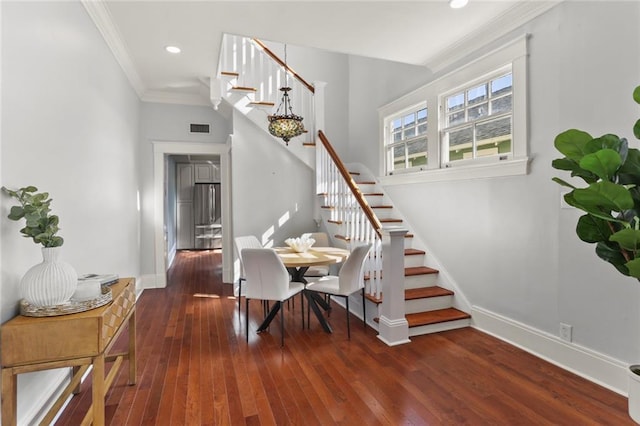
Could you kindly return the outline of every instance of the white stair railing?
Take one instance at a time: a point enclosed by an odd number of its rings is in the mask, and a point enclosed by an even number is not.
[[[373,248],[369,255],[369,260],[365,266],[365,276],[369,277],[365,282],[365,292],[377,299],[381,299],[382,291],[381,273],[382,269],[382,260],[381,225],[362,194],[357,185],[322,131],[319,131],[319,142],[316,147],[316,193],[325,195],[326,207],[330,208],[330,221],[340,225],[344,233],[340,236],[351,245],[367,243],[373,244]]]

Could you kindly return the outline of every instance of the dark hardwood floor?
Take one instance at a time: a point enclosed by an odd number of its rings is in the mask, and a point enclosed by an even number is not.
[[[125,362],[106,399],[107,424],[116,425],[446,425],[615,425],[634,424],[627,415],[626,398],[576,376],[501,341],[471,328],[412,338],[412,343],[390,348],[376,338],[376,333],[353,317],[351,339],[347,341],[344,311],[336,304],[329,320],[335,333],[326,335],[313,318],[311,330],[302,330],[298,298],[293,311],[286,311],[285,347],[281,350],[279,325],[259,335],[252,331],[247,345],[244,335],[244,308],[240,315],[230,285],[221,284],[220,255],[212,252],[180,252],[168,276],[168,288],[144,291],[137,304],[137,335],[138,365],[137,386],[126,386],[127,366]],[[57,425],[79,425],[92,393],[87,380],[58,420]],[[260,302],[254,300],[251,304],[250,329],[256,330],[261,314]],[[127,333],[117,343],[124,347]]]

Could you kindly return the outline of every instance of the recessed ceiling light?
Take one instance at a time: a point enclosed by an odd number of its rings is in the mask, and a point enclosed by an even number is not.
[[[172,46],[170,45],[165,47],[165,50],[170,53],[176,54],[181,52],[181,50],[179,47],[175,46]]]
[[[449,6],[454,9],[461,8],[467,5],[468,1],[469,0],[449,0]]]

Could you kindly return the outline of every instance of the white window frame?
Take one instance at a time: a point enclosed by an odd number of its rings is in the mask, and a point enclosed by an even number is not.
[[[389,165],[390,155],[388,151],[390,145],[396,146],[402,143],[406,144],[424,137],[428,140],[428,133],[423,135],[415,136],[409,139],[404,139],[398,142],[388,141],[392,136],[391,128],[392,126],[392,122],[397,119],[401,119],[410,113],[416,113],[423,109],[427,109],[427,128],[428,130],[429,116],[429,111],[426,102],[420,102],[393,115],[385,118],[384,125],[384,130],[385,134],[384,141],[384,153],[385,157],[384,161],[385,169],[385,173],[390,175],[395,174],[408,173],[427,169],[425,164],[423,165],[399,169],[389,170]],[[426,152],[428,159],[429,153],[428,148]],[[416,121],[416,130],[418,126]]]
[[[380,127],[380,156],[379,179],[381,184],[388,185],[456,180],[506,176],[524,175],[528,173],[529,159],[528,155],[527,66],[527,45],[528,35],[525,34],[445,75],[379,109]],[[445,165],[441,161],[440,125],[442,110],[439,103],[443,95],[493,74],[511,65],[513,94],[512,105],[512,152],[510,156],[496,156],[479,158],[474,161],[456,161]],[[431,107],[428,116],[428,163],[426,169],[404,173],[387,174],[385,151],[385,120],[421,102],[425,102]],[[439,106],[436,113],[435,105]]]
[[[477,157],[453,161],[449,161],[447,158],[445,134],[448,129],[452,129],[459,128],[471,125],[475,127],[477,123],[503,118],[509,117],[513,118],[513,100],[514,92],[512,83],[512,107],[510,112],[493,115],[488,115],[476,120],[471,120],[451,126],[446,125],[447,114],[445,102],[448,97],[454,94],[461,92],[465,93],[470,89],[480,84],[487,83],[496,78],[509,74],[513,75],[511,64],[510,64],[489,74],[466,83],[462,86],[448,91],[439,96],[439,139],[441,146],[441,152],[440,163],[443,168],[463,166],[509,160],[513,158],[514,147],[513,128],[513,121],[512,119],[511,149],[509,153],[484,157]],[[487,93],[487,105],[491,103],[490,93]],[[464,109],[468,111],[469,107],[465,100]],[[474,151],[476,151],[475,141],[474,139]]]

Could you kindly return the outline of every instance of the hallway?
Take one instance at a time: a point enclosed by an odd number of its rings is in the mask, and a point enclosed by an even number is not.
[[[626,398],[578,377],[492,337],[470,328],[413,338],[410,344],[390,348],[378,340],[373,329],[364,329],[357,319],[352,320],[351,341],[347,340],[344,311],[336,305],[330,319],[334,334],[325,334],[313,318],[310,330],[301,330],[298,298],[294,312],[286,310],[285,349],[280,349],[279,326],[259,335],[251,332],[248,346],[244,336],[244,300],[242,314],[238,316],[237,305],[231,286],[221,283],[220,254],[213,251],[180,251],[169,273],[167,289],[145,290],[137,303],[138,380],[135,386],[126,386],[127,365],[121,369],[106,399],[106,424],[115,425],[408,425],[468,424],[473,425],[616,425],[633,424],[626,414]],[[91,398],[88,379],[82,386],[82,394],[72,399],[57,425],[80,425]],[[255,330],[259,322],[260,303],[251,302],[250,329]],[[126,332],[117,343],[123,346],[126,341]]]

